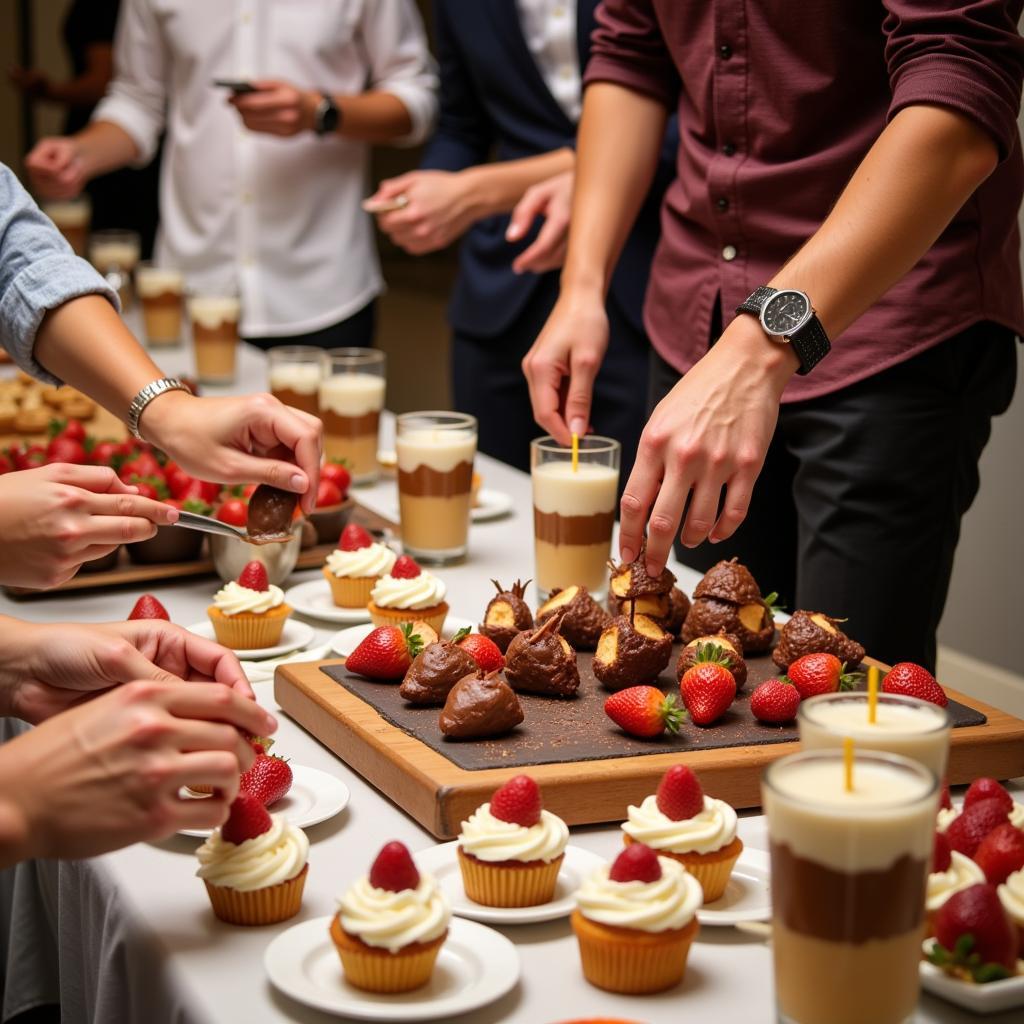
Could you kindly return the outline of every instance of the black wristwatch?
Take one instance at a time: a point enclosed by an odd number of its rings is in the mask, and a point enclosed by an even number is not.
[[[793,289],[779,289],[763,286],[754,291],[745,301],[736,308],[736,313],[747,313],[757,316],[763,329],[773,341],[789,343],[800,360],[799,375],[806,375],[829,353],[831,346],[827,334],[817,317],[808,297],[804,292]]]
[[[335,132],[338,128],[341,120],[341,111],[330,94],[323,92],[315,112],[314,123],[314,130],[316,135],[321,137]]]

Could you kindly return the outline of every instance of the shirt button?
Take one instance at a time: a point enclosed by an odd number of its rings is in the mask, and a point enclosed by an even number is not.
[[[723,60],[728,60],[732,55],[732,49],[730,45],[726,44],[722,44],[719,48],[719,54]]]
[[[721,254],[723,259],[728,262],[734,260],[738,254],[736,247],[730,244],[723,247]]]
[[[729,199],[722,197],[716,200],[716,205],[719,211],[726,211],[729,207]]]
[[[722,147],[722,153],[727,156],[731,156],[735,154],[736,150],[736,145],[730,142],[726,142]]]

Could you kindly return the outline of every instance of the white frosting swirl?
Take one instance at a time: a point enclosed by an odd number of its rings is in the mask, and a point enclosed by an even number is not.
[[[448,926],[451,914],[447,901],[433,877],[422,873],[417,888],[395,892],[373,887],[366,876],[360,879],[339,899],[340,923],[345,931],[371,946],[387,949],[393,953],[416,942],[429,942],[443,935]]]
[[[480,806],[462,825],[458,841],[462,850],[482,861],[492,862],[511,861],[527,862],[538,861],[550,862],[563,854],[568,842],[569,832],[564,821],[547,810],[541,810],[541,819],[536,825],[528,827],[496,818],[491,812],[489,802]]]
[[[282,814],[271,815],[272,825],[267,832],[236,845],[222,837],[221,830],[217,829],[197,850],[200,867],[195,874],[214,885],[245,891],[267,888],[295,878],[307,863],[309,844],[308,839],[302,830],[286,822]]]
[[[258,591],[240,586],[237,582],[231,581],[215,594],[213,600],[214,604],[226,617],[245,612],[263,614],[283,603],[283,590],[275,585],[270,585],[268,591]]]
[[[371,600],[380,607],[389,608],[418,610],[439,605],[445,600],[446,588],[444,583],[427,571],[422,571],[419,575],[413,578],[396,578],[390,575],[381,576],[371,592]]]
[[[953,807],[939,810],[937,816],[937,831],[945,832],[949,826],[961,813],[961,808]],[[1024,830],[1024,805],[1014,802],[1008,816],[1009,822],[1017,828]]]
[[[609,879],[609,866],[600,867],[586,879],[576,895],[577,906],[584,917],[599,923],[654,933],[683,928],[688,925],[703,902],[703,891],[699,882],[679,862],[659,856],[662,876],[659,880],[648,883],[638,881],[618,882]]]
[[[383,544],[374,543],[369,546],[352,551],[334,550],[327,556],[326,563],[328,569],[336,577],[357,578],[380,577],[390,572],[397,558],[394,552]]]
[[[1010,874],[1004,883],[998,886],[998,894],[1004,908],[1018,926],[1024,928],[1024,868]]]
[[[954,894],[975,884],[984,883],[986,879],[983,871],[974,861],[957,851],[951,851],[951,865],[946,871],[933,872],[928,876],[926,895],[926,911],[935,912]]]
[[[704,809],[692,818],[675,821],[663,814],[657,805],[657,797],[651,794],[638,806],[628,806],[628,819],[620,828],[633,838],[655,849],[675,853],[693,852],[702,854],[717,851],[732,842],[736,835],[737,817],[735,810],[726,802],[704,795]]]

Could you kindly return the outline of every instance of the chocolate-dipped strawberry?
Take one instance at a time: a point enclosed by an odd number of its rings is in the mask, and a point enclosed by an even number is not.
[[[666,566],[657,577],[651,577],[646,570],[646,545],[642,543],[639,555],[630,563],[616,565],[613,561],[608,563],[610,572],[609,589],[609,602],[612,598],[621,601],[651,596],[667,598],[676,582],[675,576]],[[638,605],[633,611],[643,614],[643,608]],[[668,605],[666,601],[663,614],[667,613]]]
[[[505,590],[497,580],[491,580],[498,592],[488,605],[479,632],[493,641],[502,653],[506,652],[513,638],[519,633],[533,628],[534,622],[532,614],[524,599],[525,590],[530,581],[523,583],[518,579],[510,590]]]
[[[506,655],[505,675],[510,685],[517,691],[549,696],[570,697],[575,695],[580,684],[575,652],[559,631],[562,615],[557,612],[538,628],[520,633],[510,642]]]
[[[684,647],[677,661],[676,669],[677,677],[680,681],[688,669],[703,661],[713,660],[725,665],[735,678],[737,689],[742,689],[747,679],[747,665],[742,656],[742,646],[738,637],[722,632],[716,634],[704,636],[693,639]]]
[[[453,739],[472,739],[499,736],[512,730],[524,720],[524,713],[518,698],[499,672],[485,673],[480,669],[459,679],[449,692],[439,719],[440,730],[447,737]]]
[[[784,671],[788,671],[789,665],[804,655],[814,653],[826,653],[834,655],[851,669],[861,663],[865,655],[865,649],[839,629],[837,624],[842,621],[819,612],[800,610],[795,612],[787,623],[781,629],[779,642],[772,654],[772,660]]]
[[[619,616],[614,619],[600,637],[592,664],[594,674],[605,688],[612,690],[653,683],[669,663],[672,647],[672,637],[647,616],[637,614],[630,618]]]
[[[682,638],[687,643],[696,638],[724,631],[739,638],[744,654],[765,652],[770,646],[775,630],[772,609],[774,594],[765,599],[749,570],[735,559],[722,561],[711,567],[694,590],[694,598],[683,625]]]
[[[410,703],[420,705],[443,704],[454,685],[463,677],[477,671],[477,664],[468,652],[453,642],[442,641],[429,644],[415,657],[405,675],[399,689],[400,696]]]
[[[610,622],[611,616],[595,602],[585,587],[574,585],[554,592],[538,610],[535,622],[540,626],[553,615],[563,612],[560,633],[575,650],[593,651],[602,632]]]
[[[282,490],[267,484],[260,484],[249,499],[247,518],[247,532],[250,540],[257,543],[290,538],[292,534],[294,511],[299,497],[296,493]]]

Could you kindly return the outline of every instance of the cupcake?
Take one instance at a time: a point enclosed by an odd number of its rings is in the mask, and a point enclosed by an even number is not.
[[[701,883],[706,904],[713,902],[723,895],[733,868],[743,848],[742,841],[736,836],[737,818],[735,810],[727,803],[704,795],[696,777],[686,765],[674,765],[663,777],[656,794],[645,798],[639,807],[628,806],[628,820],[621,826],[626,844],[639,842],[651,847],[661,856],[673,859],[684,865]]]
[[[535,781],[527,775],[519,775],[507,782],[495,792],[490,802],[482,805],[462,824],[457,847],[457,857],[467,898],[479,904],[496,907],[523,907],[540,905],[551,901],[568,840],[568,829],[564,821],[542,807],[540,791]]]
[[[302,830],[288,823],[282,815],[270,815],[256,797],[247,793],[240,793],[232,803],[228,820],[207,839],[197,851],[200,867],[196,874],[204,881],[215,915],[225,922],[241,925],[263,925],[283,922],[298,913],[308,869],[308,839]]]
[[[1018,957],[1024,960],[1024,868],[1010,874],[1005,881],[996,888],[1002,905],[1007,914],[1017,927],[1019,943]]]
[[[946,832],[951,824],[958,818],[964,808],[982,800],[997,799],[1003,803],[1007,810],[1008,822],[1017,828],[1024,831],[1024,804],[1015,802],[1010,792],[995,779],[988,777],[979,777],[973,781],[964,795],[961,808],[950,806],[940,808],[937,814],[937,827],[939,831]]]
[[[408,555],[402,555],[396,560],[389,573],[381,577],[373,586],[367,606],[373,623],[378,626],[397,625],[406,622],[421,621],[431,626],[440,636],[449,607],[445,600],[446,588],[444,583],[430,573],[424,570]]]
[[[941,831],[935,834],[932,868],[927,880],[926,895],[926,911],[930,935],[935,916],[940,908],[953,894],[969,887],[986,881],[984,872],[973,860],[958,851],[952,850],[947,837]]]
[[[391,571],[396,559],[394,552],[384,545],[373,541],[372,536],[361,526],[349,523],[341,533],[338,547],[328,555],[322,572],[330,585],[334,605],[345,608],[365,608],[370,600],[371,592],[378,579]]]
[[[242,569],[237,582],[229,582],[215,594],[212,605],[207,609],[218,643],[235,650],[254,649],[271,647],[279,644],[284,624],[292,610],[284,601],[282,589],[269,583],[265,567],[259,561],[251,561]]]
[[[376,993],[401,993],[421,987],[429,981],[439,950],[447,935],[450,909],[435,880],[419,873],[406,847],[401,842],[390,842],[378,853],[368,877],[361,878],[339,899],[339,910],[331,922],[330,935],[338,951],[346,981],[357,988]]]
[[[586,879],[576,895],[577,908],[570,919],[578,941],[583,972],[588,981],[600,989],[623,994],[647,994],[663,991],[678,984],[684,976],[689,949],[699,929],[696,913],[704,898],[699,882],[677,861],[659,855],[641,843],[634,843],[621,852],[611,867],[601,867]]]

